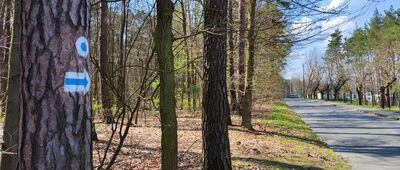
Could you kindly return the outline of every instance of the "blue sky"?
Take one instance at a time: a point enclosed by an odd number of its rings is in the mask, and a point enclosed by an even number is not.
[[[326,0],[326,7],[337,7],[341,4],[347,4],[346,12],[341,15],[337,15],[322,23],[322,27],[329,28],[324,34],[312,43],[305,45],[295,45],[292,51],[291,55],[287,60],[287,65],[283,73],[286,79],[295,78],[300,78],[302,75],[302,65],[310,54],[317,52],[320,56],[324,55],[329,38],[329,34],[333,32],[338,27],[343,33],[345,37],[350,37],[355,28],[362,27],[369,22],[372,17],[376,8],[382,14],[386,10],[387,10],[392,6],[396,9],[400,8],[400,0],[379,0],[380,2],[371,3],[370,0]],[[308,20],[307,16],[302,18],[299,18],[299,20]],[[353,13],[349,16],[348,13]],[[370,4],[367,7],[366,4]],[[360,9],[364,9],[361,12]]]

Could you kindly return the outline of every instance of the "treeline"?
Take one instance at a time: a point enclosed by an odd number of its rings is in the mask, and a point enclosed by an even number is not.
[[[382,107],[389,106],[400,105],[400,98],[399,94],[400,86],[398,82],[399,76],[400,32],[400,10],[394,10],[393,6],[382,15],[376,10],[373,17],[368,24],[361,28],[357,28],[349,38],[344,38],[341,31],[337,30],[332,34],[324,57],[322,57],[316,52],[312,53],[307,62],[306,84],[306,94],[308,98],[317,98],[317,92],[325,99],[344,100],[357,100],[359,105],[366,104],[378,105],[379,103]]]
[[[239,114],[242,118],[241,126],[252,131],[252,111],[253,103],[282,98],[284,94],[283,86],[284,82],[281,73],[296,37],[301,31],[289,28],[299,16],[305,13],[315,16],[319,13],[325,14],[315,20],[321,20],[337,11],[317,11],[324,5],[323,0],[318,0],[312,5],[296,1],[216,0],[195,1],[187,0],[172,1],[168,0],[145,1],[123,0],[114,1],[106,0],[87,1],[73,0],[39,2],[33,1],[29,3],[21,0],[0,1],[0,74],[0,111],[5,118],[3,151],[8,154],[2,155],[2,169],[14,169],[17,165],[22,169],[40,168],[45,169],[92,169],[92,140],[97,140],[95,121],[100,120],[112,132],[103,139],[105,144],[104,152],[98,153],[99,160],[95,168],[100,169],[111,169],[116,162],[130,130],[149,114],[159,113],[162,134],[161,139],[161,155],[162,169],[178,169],[177,120],[177,109],[191,113],[202,113],[204,169],[231,169],[228,128],[231,123],[230,114]]]

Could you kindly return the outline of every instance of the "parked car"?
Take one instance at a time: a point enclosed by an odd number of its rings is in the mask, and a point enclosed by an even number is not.
[[[292,94],[288,95],[288,98],[299,98],[299,95],[297,94]]]

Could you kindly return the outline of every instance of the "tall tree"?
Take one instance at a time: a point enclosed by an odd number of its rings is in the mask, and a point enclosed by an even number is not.
[[[247,10],[246,6],[247,4],[246,0],[239,0],[239,34],[238,39],[239,43],[238,50],[238,110],[240,114],[243,114],[244,101],[245,81],[245,56],[246,42],[247,22]]]
[[[368,67],[368,62],[369,53],[367,41],[367,32],[364,30],[359,28],[354,31],[353,36],[346,40],[344,47],[346,53],[345,53],[352,70],[353,81],[355,82],[356,86],[356,90],[358,98],[358,104],[362,106],[364,95],[363,97],[365,83],[367,78],[370,74]]]
[[[52,1],[32,1],[27,0],[22,1],[21,34],[21,115],[21,138],[19,148],[19,169],[92,169],[91,106],[91,98],[88,92],[90,85],[90,79],[87,72],[89,63],[89,45],[87,41],[89,30],[90,5],[89,1],[74,0]]]
[[[0,112],[4,112],[4,107],[1,106],[4,104],[6,98],[5,94],[7,89],[7,83],[8,79],[7,78],[8,70],[9,50],[10,46],[11,28],[11,24],[12,7],[11,2],[13,1],[5,1],[3,4],[2,8],[3,8],[0,12],[4,12],[3,13],[0,18],[1,19],[0,24],[0,43],[2,43],[1,47],[0,48],[0,57],[1,57],[0,61],[2,62],[2,66],[0,69]]]
[[[246,67],[247,65],[246,74],[246,82],[244,98],[243,105],[242,122],[242,126],[250,130],[253,130],[251,123],[252,108],[253,86],[254,68],[255,46],[255,20],[256,4],[256,0],[250,0],[250,15],[249,20],[248,43],[248,51],[247,62]]]
[[[157,0],[157,22],[154,40],[155,44],[155,48],[158,58],[160,82],[160,106],[159,108],[161,116],[161,123],[162,137],[161,141],[162,157],[162,169],[167,170],[172,170],[177,169],[177,127],[176,112],[175,83],[174,60],[172,48],[173,39],[172,28],[172,21],[174,9],[174,4],[169,0]]]
[[[191,46],[191,40],[193,40],[189,37],[184,43],[185,43],[185,52],[187,64],[186,67],[186,90],[188,107],[189,111],[192,111],[192,94],[193,90],[192,89],[193,87],[192,82],[193,82],[191,72],[192,67],[191,69],[192,64],[190,63],[191,61],[192,55]],[[191,27],[190,0],[185,1],[183,0],[181,1],[182,15],[182,24],[183,36],[187,36],[191,34]],[[184,3],[186,2],[187,4]]]
[[[112,83],[108,81],[110,80],[109,73],[109,69],[108,62],[109,64],[108,41],[108,7],[107,0],[101,0],[101,7],[100,13],[101,11],[100,32],[100,62],[101,78],[102,76],[101,83],[101,98],[103,110],[102,115],[103,121],[107,124],[109,124],[113,122],[113,117],[111,107],[112,109],[112,100],[108,82]]]
[[[203,155],[204,153],[203,169],[211,170],[212,169],[232,169],[231,165],[230,148],[229,143],[227,117],[229,113],[227,94],[226,69],[227,55],[226,51],[227,9],[227,0],[206,0],[204,3],[204,26],[207,31],[204,35],[204,67],[203,102]]]
[[[230,102],[230,108],[232,112],[237,112],[238,110],[237,92],[236,89],[235,69],[235,63],[234,58],[235,60],[235,54],[234,49],[235,51],[234,38],[234,23],[233,12],[234,0],[229,0],[228,5],[228,31],[227,35],[229,48],[228,52],[229,56],[229,78],[230,78],[229,82]]]
[[[345,62],[343,53],[342,32],[339,30],[335,30],[335,32],[331,34],[331,39],[329,42],[328,47],[326,52],[326,56],[325,60],[328,67],[328,68],[332,70],[332,76],[329,76],[330,82],[332,86],[334,93],[334,99],[337,100],[339,99],[339,93],[341,89],[344,85],[349,79],[345,69],[344,62]]]
[[[13,28],[12,31],[12,39],[9,64],[8,79],[7,97],[6,113],[5,122],[3,132],[3,141],[2,150],[6,152],[2,154],[1,159],[1,170],[12,169],[16,169],[17,167],[18,158],[16,153],[18,152],[19,127],[20,123],[20,93],[21,55],[20,51],[21,47],[20,43],[21,41],[21,0],[15,0],[14,3]]]

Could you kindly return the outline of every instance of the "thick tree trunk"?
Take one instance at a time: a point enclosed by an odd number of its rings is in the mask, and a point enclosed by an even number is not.
[[[363,95],[362,86],[358,86],[356,89],[358,98],[358,105],[362,105],[363,99]]]
[[[252,127],[251,123],[252,117],[252,98],[254,70],[255,45],[255,16],[256,4],[256,0],[250,0],[250,24],[248,36],[248,43],[249,45],[247,62],[246,79],[246,84],[244,101],[242,119],[242,126],[250,130],[254,130]]]
[[[210,170],[217,169],[232,170],[231,163],[230,148],[229,143],[227,117],[229,114],[226,77],[226,39],[227,17],[227,0],[204,0],[204,25],[205,29],[210,31],[204,34],[204,73],[203,96],[203,152],[204,156],[203,165],[203,169]]]
[[[389,108],[390,109],[391,108],[391,104],[390,91],[390,87],[387,87],[386,90],[386,95],[385,93],[386,99],[386,104]]]
[[[21,58],[21,48],[20,44],[21,40],[21,0],[14,0],[14,9],[13,28],[10,58],[9,63],[9,70],[8,79],[9,77],[7,92],[7,97],[6,114],[4,127],[3,132],[3,141],[2,150],[10,153],[3,153],[1,157],[1,170],[13,169],[17,169],[18,158],[17,154],[18,150],[19,131],[20,119],[20,98]]]
[[[238,57],[238,113],[243,114],[244,101],[245,81],[245,50],[246,40],[245,38],[247,30],[247,13],[246,4],[247,6],[246,0],[239,0],[239,35],[238,39],[239,41],[239,45],[238,50],[239,48]]]
[[[107,124],[111,124],[113,121],[113,117],[111,107],[112,109],[112,101],[111,94],[108,82],[110,83],[108,65],[109,61],[108,52],[108,7],[107,0],[101,0],[101,12],[100,33],[100,59],[101,81],[101,98],[103,110],[102,115],[103,122]]]
[[[92,169],[91,106],[91,97],[87,91],[90,86],[86,72],[89,68],[88,43],[79,40],[89,38],[89,29],[90,5],[89,1],[74,0],[54,1],[34,1],[24,0],[22,4],[22,27],[21,56],[22,61],[21,94],[21,109],[22,116],[21,139],[19,147],[19,169]]]
[[[330,100],[330,89],[328,89],[327,94],[327,100]]]
[[[174,7],[173,3],[169,0],[157,0],[157,22],[155,34],[155,48],[157,53],[160,73],[160,106],[162,138],[161,144],[162,154],[162,169],[169,170],[177,169],[177,124],[175,106],[176,108],[175,89],[175,83],[174,60],[172,49],[172,22]]]
[[[340,99],[338,98],[339,96],[339,90],[334,89],[334,100],[336,101]]]
[[[386,87],[382,86],[380,88],[380,104],[382,109],[384,109],[385,105],[385,88]]]
[[[234,0],[229,0],[228,13],[228,35],[227,33],[229,48],[228,52],[229,56],[229,75],[230,81],[229,79],[230,84],[229,88],[230,96],[230,108],[232,112],[237,112],[238,110],[236,83],[235,71],[234,52],[235,47],[234,46],[234,39],[233,35],[234,29],[233,23],[234,25],[233,12],[233,4]]]

